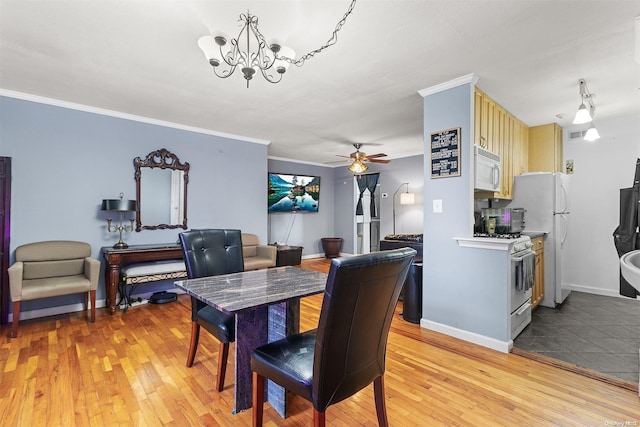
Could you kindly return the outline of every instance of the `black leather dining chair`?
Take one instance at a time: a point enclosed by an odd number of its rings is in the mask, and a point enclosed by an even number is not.
[[[373,382],[378,422],[380,426],[388,426],[384,393],[384,379],[387,338],[398,298],[416,251],[410,248],[333,259],[329,271],[317,330],[289,336],[257,348],[252,352],[251,365],[253,372],[253,426],[262,426],[265,379],[269,379],[290,391],[312,402],[314,410],[314,426],[325,426],[325,410],[331,405],[348,398]]]
[[[187,273],[188,279],[240,272],[244,271],[243,251],[240,230],[207,229],[203,230],[191,230],[179,234],[184,259]],[[192,329],[190,345],[186,366],[191,367],[194,361],[199,339],[201,326],[220,341],[218,360],[218,367],[216,388],[218,392],[223,390],[229,350],[229,344],[235,341],[235,316],[227,314],[191,296],[192,312]]]

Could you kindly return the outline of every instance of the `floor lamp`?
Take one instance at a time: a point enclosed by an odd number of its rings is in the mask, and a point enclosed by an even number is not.
[[[399,192],[402,186],[406,185],[406,191],[400,195],[400,205],[411,205],[415,204],[415,193],[408,193],[408,183],[402,183],[394,193],[393,198],[393,234],[397,233],[396,232],[396,204],[395,202],[397,193]]]

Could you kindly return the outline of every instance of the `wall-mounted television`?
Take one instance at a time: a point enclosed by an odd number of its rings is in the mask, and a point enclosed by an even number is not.
[[[268,212],[318,212],[320,187],[320,177],[296,174],[283,174],[268,172]]]

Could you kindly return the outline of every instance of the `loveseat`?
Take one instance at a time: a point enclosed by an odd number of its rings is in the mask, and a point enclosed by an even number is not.
[[[241,234],[243,248],[244,270],[247,271],[272,267],[276,266],[277,250],[275,246],[265,245],[260,244],[258,236],[254,234],[246,233]]]

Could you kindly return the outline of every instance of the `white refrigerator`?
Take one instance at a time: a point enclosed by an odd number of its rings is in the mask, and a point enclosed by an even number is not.
[[[567,280],[566,274],[568,270],[565,266],[567,261],[566,251],[570,228],[569,183],[569,176],[562,173],[529,173],[514,177],[513,199],[509,207],[521,207],[525,209],[525,232],[545,232],[544,247],[544,297],[540,305],[553,308],[564,301],[570,292],[570,285]]]

